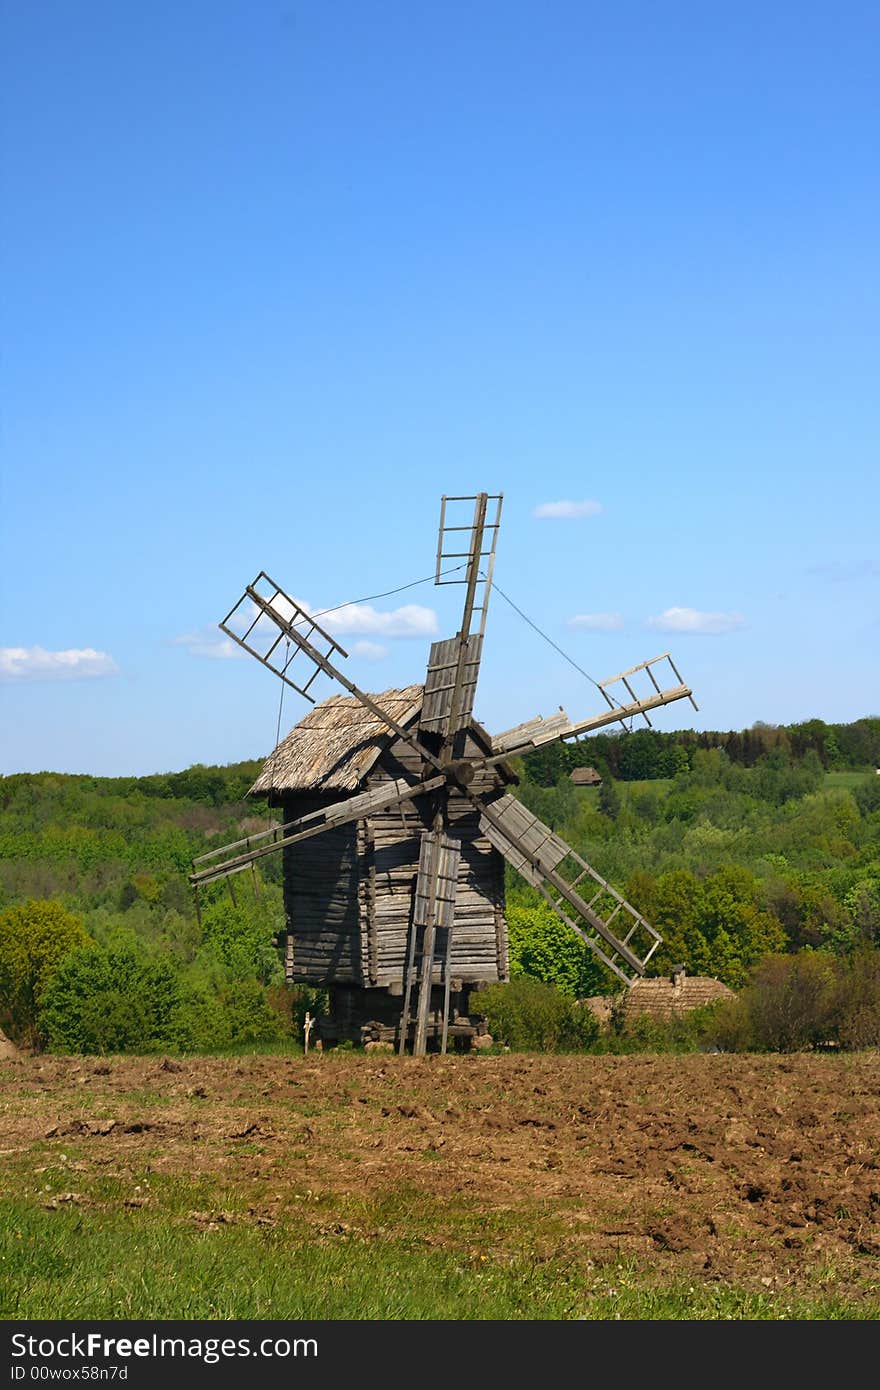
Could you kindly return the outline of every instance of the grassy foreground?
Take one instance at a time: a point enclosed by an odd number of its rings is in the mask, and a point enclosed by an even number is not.
[[[0,1076],[0,1319],[561,1320],[876,1320],[880,1315],[880,1222],[877,1193],[880,1057],[503,1057],[415,1059],[332,1053],[319,1057],[20,1059]]]
[[[271,1208],[272,1194],[209,1180],[159,1176],[150,1165],[125,1177],[82,1174],[74,1145],[61,1161],[18,1168],[18,1195],[0,1198],[0,1316],[4,1319],[330,1319],[551,1320],[860,1319],[880,1317],[880,1309],[829,1295],[834,1269],[817,1265],[815,1295],[676,1282],[660,1287],[631,1261],[596,1262],[574,1258],[559,1218],[522,1211],[487,1212],[465,1197],[454,1206],[401,1183],[378,1199],[344,1193],[293,1193],[301,1213],[280,1210],[278,1219],[259,1214]],[[66,1188],[75,1176],[79,1190]]]

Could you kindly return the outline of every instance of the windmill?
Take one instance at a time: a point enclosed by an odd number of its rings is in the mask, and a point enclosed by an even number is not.
[[[337,1036],[395,1038],[399,1051],[424,1055],[431,1040],[445,1052],[449,1037],[473,1037],[476,1025],[468,1012],[469,989],[507,976],[507,944],[503,908],[503,861],[510,863],[610,970],[628,985],[641,976],[661,940],[659,933],[591,865],[505,789],[515,778],[509,759],[640,716],[650,725],[649,710],[692,696],[667,652],[596,684],[606,708],[575,722],[562,709],[491,737],[472,717],[504,498],[497,494],[442,498],[434,581],[465,588],[461,621],[455,637],[432,643],[424,684],[373,696],[351,682],[338,665],[348,655],[324,627],[262,570],[219,625],[224,633],[313,705],[312,686],[322,672],[346,691],[321,703],[278,745],[252,791],[268,793],[292,812],[283,823],[198,857],[189,878],[194,888],[239,874],[268,854],[284,852],[289,978],[335,987]],[[668,666],[675,683],[663,687],[658,678]],[[322,835],[324,848],[304,844]]]

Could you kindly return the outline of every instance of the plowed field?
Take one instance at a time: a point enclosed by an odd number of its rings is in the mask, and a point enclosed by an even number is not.
[[[84,1213],[109,1201],[160,1212],[166,1180],[175,1178],[212,1197],[186,1214],[195,1232],[235,1224],[309,1224],[327,1241],[414,1234],[429,1247],[469,1247],[483,1220],[486,1235],[479,1259],[493,1259],[514,1227],[526,1232],[538,1258],[567,1259],[586,1271],[621,1261],[651,1282],[707,1281],[747,1290],[831,1293],[863,1303],[866,1317],[880,1302],[880,1055],[765,1057],[712,1056],[556,1057],[496,1056],[401,1059],[385,1054],[330,1053],[300,1057],[194,1058],[27,1058],[3,1064],[0,1179],[6,1191],[51,1211],[78,1205]]]

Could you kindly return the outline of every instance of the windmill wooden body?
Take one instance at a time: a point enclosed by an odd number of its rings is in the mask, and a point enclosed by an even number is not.
[[[575,722],[562,710],[492,737],[474,721],[473,710],[501,513],[502,496],[482,493],[471,498],[443,498],[435,582],[465,585],[462,621],[456,637],[432,644],[424,685],[372,695],[357,688],[338,668],[346,654],[323,627],[262,572],[219,626],[304,697],[322,670],[349,692],[318,705],[275,749],[253,789],[283,809],[283,824],[200,857],[190,880],[196,886],[241,872],[267,854],[283,851],[287,926],[283,934],[289,979],[329,987],[333,1014],[321,1027],[328,1038],[394,1038],[400,1050],[423,1054],[431,1041],[445,1051],[449,1037],[472,1038],[480,1026],[469,1012],[472,988],[508,976],[503,866],[506,859],[626,984],[642,974],[661,937],[594,869],[505,789],[515,778],[509,760],[551,742],[573,737],[692,695],[666,653],[600,684],[605,711]],[[667,661],[677,683],[663,690],[655,674]],[[469,511],[460,525],[446,519],[464,505]],[[650,681],[648,693],[640,697],[632,682]],[[620,685],[627,698],[613,698]]]

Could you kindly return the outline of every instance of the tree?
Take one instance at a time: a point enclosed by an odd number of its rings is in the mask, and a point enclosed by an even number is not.
[[[615,821],[621,812],[621,801],[619,792],[612,778],[603,779],[599,792],[599,807],[602,814]]]
[[[46,991],[55,975],[72,952],[91,943],[81,919],[52,900],[30,900],[18,906],[8,908],[0,914],[0,1020],[15,1042],[30,1046],[40,1042],[39,1013]]]
[[[133,941],[107,947],[89,944],[68,955],[46,989],[39,1024],[54,1051],[85,1053],[149,1052],[178,1043],[181,990],[179,969],[170,957],[153,957]]]
[[[575,998],[605,992],[608,987],[606,972],[588,947],[556,914],[548,905],[542,903],[532,907],[509,906],[506,914],[508,923],[511,977],[516,978],[526,976],[553,985],[565,995]]]
[[[265,887],[259,899],[246,897],[236,905],[223,896],[208,905],[202,913],[204,945],[200,958],[205,965],[210,964],[212,959],[222,966],[230,979],[255,978],[265,985],[283,977],[283,971],[277,951],[272,944],[273,937],[283,919],[280,891]]]

